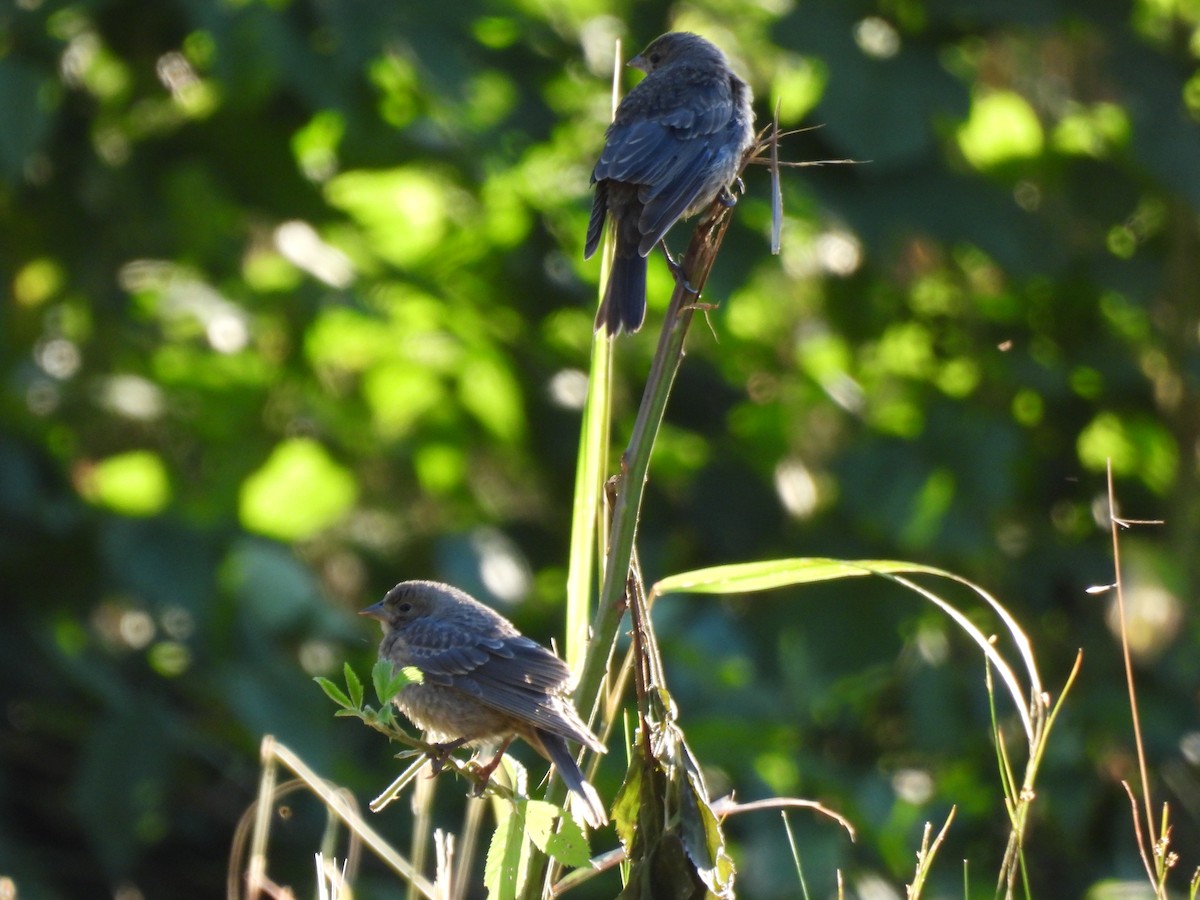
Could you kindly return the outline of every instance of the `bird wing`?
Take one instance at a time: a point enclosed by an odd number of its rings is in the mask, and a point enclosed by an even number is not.
[[[487,636],[462,628],[459,624],[424,618],[405,627],[405,648],[412,664],[421,670],[427,682],[456,689],[497,710],[542,729],[591,746],[597,743],[562,696],[571,672],[563,661],[534,641],[520,634]]]
[[[688,81],[654,104],[639,102],[638,90],[651,81],[649,77],[629,94],[630,112],[610,124],[605,147],[593,172],[593,181],[609,180],[640,185],[639,196],[644,205],[638,228],[644,236],[640,249],[644,256],[707,188],[714,159],[725,148],[718,132],[727,127],[735,109],[728,79],[712,78]],[[656,96],[663,85],[655,87]]]
[[[596,188],[585,241],[584,258],[589,260],[598,247],[600,242],[607,213],[607,185],[601,181]]]

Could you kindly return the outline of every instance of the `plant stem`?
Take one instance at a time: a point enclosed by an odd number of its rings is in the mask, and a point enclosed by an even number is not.
[[[594,707],[601,699],[600,691],[620,621],[626,608],[624,600],[626,579],[629,572],[652,451],[674,380],[684,355],[683,346],[695,309],[694,303],[708,276],[731,218],[731,208],[717,200],[696,229],[681,265],[681,273],[672,296],[628,447],[622,457],[620,479],[603,579],[603,585],[593,626],[592,641],[595,649],[604,648],[605,652],[590,652],[581,673],[575,695],[581,706]]]
[[[614,510],[601,592],[584,663],[574,695],[580,712],[611,709],[605,701],[605,680],[615,648],[618,628],[625,611],[626,580],[630,572],[642,500],[654,443],[664,415],[673,382],[683,358],[685,339],[696,308],[695,304],[709,274],[731,218],[732,207],[716,199],[697,226],[683,258],[628,447],[622,457],[620,480]],[[545,856],[535,853],[523,896],[528,900],[542,896],[548,863]],[[562,807],[568,792],[561,779],[554,780],[547,791],[546,800]]]

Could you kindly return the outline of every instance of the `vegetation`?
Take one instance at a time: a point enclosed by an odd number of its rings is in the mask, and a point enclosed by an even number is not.
[[[439,577],[486,599],[585,668],[586,627],[624,583],[599,583],[580,525],[631,438],[648,453],[635,558],[652,603],[629,691],[594,779],[607,801],[619,797],[638,714],[657,720],[686,773],[702,768],[708,803],[732,793],[745,809],[722,820],[713,871],[728,853],[742,897],[801,896],[861,895],[910,883],[929,896],[989,896],[1013,872],[1018,896],[1100,896],[1125,880],[1186,895],[1200,861],[1197,597],[1200,580],[1200,10],[1183,0],[1131,4],[801,0],[794,4],[387,3],[21,0],[0,12],[0,268],[8,297],[0,324],[0,576],[9,622],[0,632],[5,721],[0,744],[0,870],[23,896],[213,896],[224,884],[236,827],[260,790],[261,752],[363,798],[376,795],[404,769],[379,733],[342,720],[313,680],[372,670],[378,634],[352,614],[402,578]],[[756,91],[759,122],[781,121],[784,160],[858,159],[859,164],[784,170],[781,254],[773,257],[770,168],[750,167],[698,310],[667,309],[674,282],[662,260],[652,259],[647,328],[614,344],[602,398],[588,393],[599,264],[581,260],[591,169],[610,111],[614,39],[626,56],[669,27],[699,31],[723,47]],[[293,791],[271,807],[270,877],[308,893],[328,809],[346,801]],[[427,816],[413,818],[407,801],[361,815],[385,847],[433,846],[419,828],[460,830],[469,782],[450,776],[412,781]],[[634,427],[662,322],[694,319],[661,429]],[[356,896],[395,896],[398,877],[369,853],[357,868]],[[855,840],[825,815],[753,808],[770,797],[816,801],[853,824]],[[590,401],[597,466],[578,475],[582,408]],[[378,729],[394,727],[360,683],[343,697]],[[998,641],[1024,703],[965,631]],[[540,801],[542,769],[531,754],[513,784]],[[484,845],[457,849],[474,885],[485,882]],[[615,896],[615,868],[578,886],[578,896]],[[961,622],[911,598],[907,586],[961,608]],[[1132,727],[1122,640],[1138,691],[1140,740]],[[593,854],[619,846],[610,829],[591,836]],[[327,834],[325,859],[357,853]],[[1170,846],[1153,859],[1167,803]],[[912,574],[956,572],[957,584]],[[1017,865],[1009,834],[1024,834]]]

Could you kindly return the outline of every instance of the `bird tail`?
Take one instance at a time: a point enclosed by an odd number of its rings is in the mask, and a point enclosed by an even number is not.
[[[585,822],[593,828],[601,827],[608,822],[604,805],[596,790],[584,777],[569,750],[566,741],[558,735],[539,730],[538,736],[547,756],[554,765],[576,801],[576,809]]]
[[[597,313],[594,328],[599,331],[603,326],[610,337],[622,332],[633,333],[641,327],[645,316],[646,294],[647,260],[637,253],[637,246],[631,247],[632,253],[623,253],[619,243],[614,258],[604,296]]]

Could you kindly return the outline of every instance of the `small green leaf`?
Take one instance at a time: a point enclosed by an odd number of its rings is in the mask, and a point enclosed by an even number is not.
[[[525,802],[519,801],[515,803],[502,803],[497,805],[498,824],[489,846],[485,867],[484,883],[490,900],[511,900],[517,896],[524,881],[528,859],[525,836]]]
[[[582,829],[575,817],[570,815],[562,815],[560,818],[561,824],[558,831],[549,836],[543,849],[550,856],[565,866],[578,868],[590,865],[590,846]]]
[[[588,865],[590,858],[590,849],[581,827],[574,817],[558,806],[544,801],[528,800],[525,804],[525,830],[530,841],[540,850],[565,865],[575,868]]]
[[[414,683],[419,683],[423,681],[423,676],[419,669],[409,666],[403,667],[397,670],[390,661],[383,659],[378,659],[372,670],[372,679],[375,691],[382,705],[386,707],[404,687]]]
[[[386,705],[391,698],[386,695],[386,687],[393,674],[393,666],[389,660],[378,658],[372,668],[372,681],[375,692],[382,705]]]
[[[549,838],[553,835],[555,822],[563,815],[563,810],[556,806],[545,801],[529,800],[525,802],[525,830],[530,840],[541,850],[545,853]]]
[[[327,696],[336,703],[347,709],[353,709],[353,705],[351,701],[341,689],[328,678],[318,676],[313,679],[322,689]]]
[[[347,661],[344,665],[343,670],[349,693],[354,708],[358,709],[362,707],[363,697],[363,688],[362,683]]]

